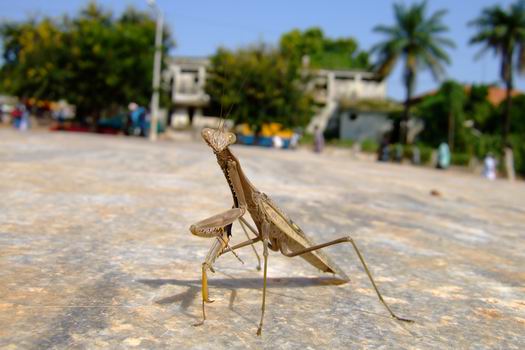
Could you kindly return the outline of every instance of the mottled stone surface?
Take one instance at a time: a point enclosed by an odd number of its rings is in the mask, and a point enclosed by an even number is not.
[[[210,280],[210,293],[215,302],[208,307],[209,321],[202,327],[191,326],[200,319],[200,265],[213,241],[194,237],[188,231],[189,224],[232,206],[227,186],[211,152],[201,143],[178,141],[150,143],[144,140],[81,134],[18,133],[0,129],[0,349],[183,348],[320,348],[517,349],[525,345],[525,184],[487,181],[468,174],[354,160],[346,155],[315,155],[306,151],[290,152],[241,147],[233,147],[252,182],[275,199],[318,243],[349,234],[356,239],[393,310],[416,319],[416,324],[402,324],[391,319],[377,300],[350,246],[341,245],[325,249],[353,279],[350,283],[337,285],[330,276],[324,276],[299,258],[290,259],[275,253],[270,254],[268,304],[263,337],[255,337],[260,310],[262,280],[249,247],[238,253],[247,264],[243,265],[230,254],[220,258]],[[244,237],[238,226],[233,229],[236,242]],[[430,196],[431,189],[439,192],[441,196]]]

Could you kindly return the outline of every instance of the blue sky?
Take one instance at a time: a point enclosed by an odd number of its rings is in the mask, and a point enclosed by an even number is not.
[[[263,41],[276,44],[281,34],[294,28],[304,29],[313,26],[320,26],[328,36],[335,37],[351,36],[357,39],[362,48],[367,49],[382,38],[371,31],[376,24],[393,24],[392,0],[345,0],[347,1],[273,0],[257,1],[243,0],[206,0],[181,1],[171,0],[157,0],[177,41],[177,48],[173,51],[174,55],[202,56],[212,54],[219,45],[234,48],[259,41]],[[499,60],[490,53],[475,62],[474,57],[480,48],[468,46],[468,39],[473,33],[473,29],[467,26],[467,22],[477,16],[482,8],[498,3],[508,7],[512,0],[428,0],[430,11],[445,8],[449,11],[445,18],[445,22],[450,28],[449,36],[456,42],[457,48],[449,52],[453,62],[447,69],[448,77],[467,83],[498,82]],[[65,13],[73,14],[86,4],[88,0],[51,0],[47,1],[29,0],[0,0],[0,19],[22,20],[29,15],[46,15],[53,16]],[[399,66],[388,80],[388,96],[401,100],[404,96],[404,91],[401,81],[401,70]],[[127,0],[122,1],[97,1],[117,13],[131,5],[143,9],[148,8],[145,0]],[[428,73],[419,74],[416,91],[421,92],[435,88],[437,84]],[[525,91],[525,79],[520,77],[517,81],[517,87]]]

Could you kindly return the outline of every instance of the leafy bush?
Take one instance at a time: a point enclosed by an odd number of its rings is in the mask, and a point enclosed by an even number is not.
[[[331,146],[332,145],[340,147],[351,148],[354,144],[355,142],[352,140],[348,139],[344,140],[340,139],[333,139],[328,142]]]
[[[525,135],[511,135],[509,138],[512,146],[514,159],[514,164],[516,172],[522,175],[525,175]]]
[[[451,159],[451,163],[454,165],[463,166],[468,166],[470,159],[471,158],[469,154],[463,153],[452,153]]]
[[[480,159],[484,159],[489,152],[494,154],[496,156],[501,154],[502,145],[502,141],[500,135],[483,135],[473,139],[472,144],[473,147],[472,152],[476,157]]]
[[[304,145],[313,145],[314,143],[314,135],[308,133],[304,133],[306,134],[303,134],[299,141],[299,144]]]
[[[406,145],[404,149],[404,157],[408,159],[412,160],[414,147],[417,147],[419,149],[420,157],[420,164],[426,164],[430,162],[432,153],[433,152],[433,148],[422,144],[418,144],[416,145]]]
[[[420,152],[420,156],[421,164],[427,164],[430,162],[432,155],[432,153],[434,149],[431,147],[426,146],[422,145],[419,145]]]
[[[373,153],[377,152],[377,151],[379,147],[378,143],[376,141],[367,139],[361,142],[361,150],[364,152]]]
[[[405,152],[408,148],[408,147],[405,148],[402,144],[398,143],[393,143],[389,145],[389,159],[391,160],[395,160],[396,158],[399,147],[401,147],[402,150],[400,151],[402,152],[401,157],[402,158],[406,157]]]

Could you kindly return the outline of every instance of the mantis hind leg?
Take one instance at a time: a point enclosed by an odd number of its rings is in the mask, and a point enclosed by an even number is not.
[[[377,286],[367,265],[362,255],[354,241],[351,236],[347,236],[328,242],[294,252],[290,253],[282,253],[289,257],[293,257],[304,254],[333,245],[343,243],[351,243],[375,291],[380,301],[388,311],[392,317],[399,321],[410,322],[415,322],[409,319],[398,317],[391,309],[385,301]]]
[[[258,327],[257,334],[259,337],[262,333],[262,330],[265,311],[266,298],[267,278],[267,270],[268,254],[269,256],[268,249],[268,239],[267,224],[263,224],[263,243],[264,249],[263,253],[264,261],[263,286],[263,291],[261,311],[261,315],[260,322]]]

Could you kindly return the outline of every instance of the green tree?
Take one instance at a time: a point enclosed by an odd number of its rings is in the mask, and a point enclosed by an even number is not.
[[[369,69],[368,53],[359,49],[356,39],[350,38],[341,38],[333,39],[326,37],[320,28],[315,27],[302,31],[296,29],[282,35],[280,41],[280,52],[297,64],[301,64],[304,56],[308,56],[310,60],[310,67],[314,68],[337,69]]]
[[[65,63],[61,48],[65,43],[66,39],[58,25],[49,18],[38,21],[31,19],[23,23],[4,23],[0,29],[0,34],[3,40],[3,57],[4,63],[0,70],[1,80],[1,89],[5,92],[12,93],[24,97],[41,97],[45,96],[51,99],[57,99],[65,93],[64,86],[60,83],[65,77],[66,73],[59,68]]]
[[[19,23],[3,23],[0,29],[0,35],[4,43],[3,51],[4,63],[0,72],[3,90],[14,95],[53,100],[64,98],[77,107],[77,114],[81,117],[91,116],[96,119],[105,111],[117,106],[126,106],[131,100],[143,105],[148,105],[152,90],[151,83],[153,63],[155,28],[155,21],[149,14],[129,8],[119,17],[115,17],[109,12],[92,2],[73,18],[64,17],[57,19],[45,18],[39,21],[34,19]],[[173,44],[166,29],[163,51],[167,52]]]
[[[211,97],[211,107],[217,115],[221,114],[232,119],[237,123],[247,123],[258,131],[263,123],[272,122],[282,123],[285,127],[304,126],[308,122],[312,114],[312,107],[311,98],[304,89],[306,77],[302,75],[299,67],[286,58],[278,51],[262,45],[258,46],[231,51],[221,47],[212,58],[209,78],[206,83],[206,91]]]
[[[502,132],[503,144],[506,144],[511,125],[512,93],[514,82],[514,75],[513,73],[515,69],[521,73],[525,72],[525,0],[521,0],[511,5],[507,11],[498,5],[486,8],[482,11],[481,15],[470,23],[478,32],[470,39],[470,44],[480,44],[485,45],[480,54],[490,50],[501,57],[500,77],[504,81],[506,89],[506,98],[502,118]]]
[[[456,134],[462,131],[464,119],[464,111],[466,99],[465,88],[460,84],[453,81],[446,81],[441,85],[440,91],[444,98],[445,109],[448,115],[448,144],[451,151],[455,150],[454,149]]]
[[[524,113],[525,109],[525,95],[521,94],[512,98],[512,102],[511,117],[510,116],[511,122],[511,128],[514,134],[519,134],[523,138],[523,142],[525,145],[525,117]]]
[[[434,146],[448,139],[449,148],[453,149],[456,145],[456,148],[463,151],[466,144],[464,129],[463,125],[465,116],[464,112],[467,100],[467,96],[464,87],[456,82],[452,81],[446,81],[441,86],[437,93],[432,95],[427,96],[415,106],[416,114],[425,122],[425,127],[420,137],[422,141],[430,144]]]
[[[495,108],[488,100],[489,85],[472,85],[470,89],[468,100],[465,107],[465,114],[467,118],[473,122],[473,127],[484,133],[492,133],[495,129],[496,125],[494,124]]]
[[[385,35],[386,39],[372,47],[371,53],[378,55],[374,68],[381,78],[389,75],[399,60],[403,59],[403,80],[406,90],[405,106],[403,116],[405,126],[402,135],[402,141],[406,142],[407,132],[406,128],[410,115],[410,108],[418,71],[422,69],[429,69],[433,75],[435,79],[440,79],[444,74],[444,64],[448,64],[450,60],[444,48],[454,48],[454,43],[449,39],[441,35],[449,30],[443,23],[443,18],[447,11],[442,9],[427,17],[427,3],[425,1],[408,6],[399,3],[393,5],[396,24],[392,26],[379,25],[374,28],[375,32]]]

